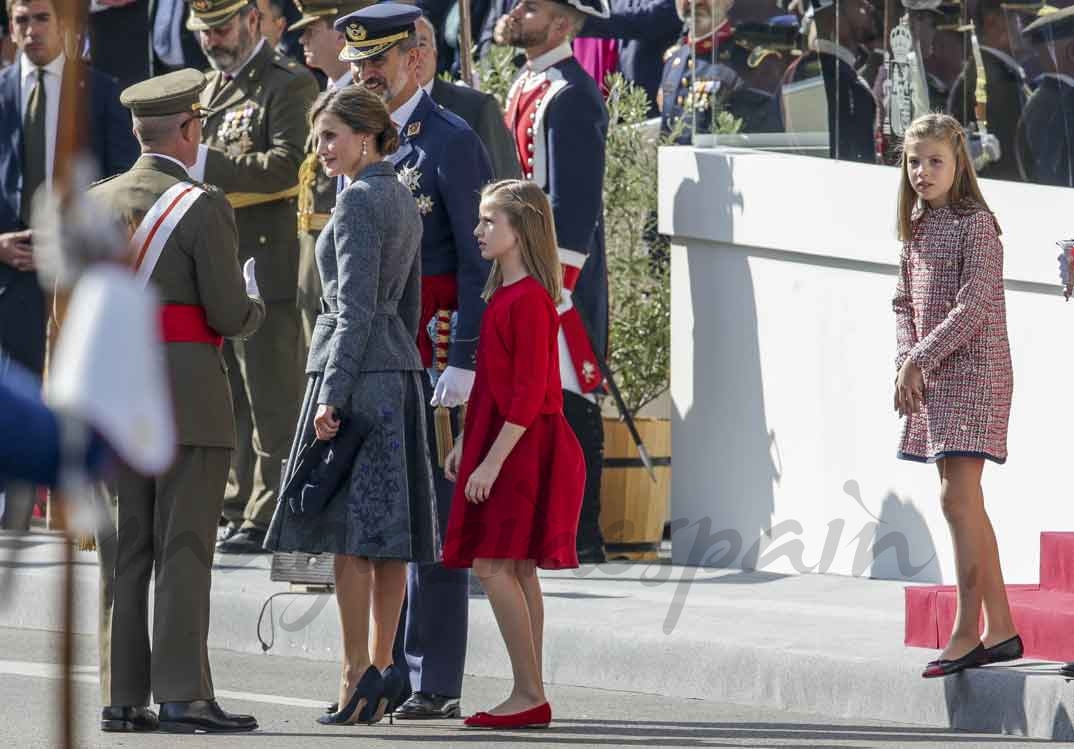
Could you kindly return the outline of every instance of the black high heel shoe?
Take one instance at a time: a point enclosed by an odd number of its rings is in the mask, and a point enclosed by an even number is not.
[[[382,674],[383,684],[383,689],[375,711],[367,722],[376,723],[383,719],[384,715],[388,715],[390,724],[394,724],[394,712],[402,704],[406,697],[406,676],[393,664],[387,667]]]
[[[991,664],[1017,660],[1023,657],[1024,653],[1024,646],[1021,638],[1017,634],[1010,638],[990,647],[986,647],[984,655],[984,664]]]
[[[318,717],[316,722],[326,725],[347,725],[359,722],[368,722],[381,698],[384,686],[383,679],[379,671],[373,666],[369,666],[355,687],[348,700],[337,712],[327,713]]]
[[[985,660],[987,651],[983,643],[979,643],[976,647],[962,657],[955,659],[940,659],[929,662],[922,674],[922,678],[936,678],[954,674],[966,669],[978,667],[988,662]]]

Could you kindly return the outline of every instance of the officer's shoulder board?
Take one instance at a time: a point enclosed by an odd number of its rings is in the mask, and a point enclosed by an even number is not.
[[[304,66],[289,58],[278,53],[274,53],[272,59],[274,67],[284,71],[293,76],[301,76],[303,72],[307,72]]]
[[[98,180],[90,184],[90,189],[94,188],[109,182],[125,173],[119,173]]]

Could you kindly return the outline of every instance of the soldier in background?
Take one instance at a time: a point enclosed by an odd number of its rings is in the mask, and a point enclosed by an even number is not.
[[[1000,144],[1000,158],[997,162],[989,164],[978,172],[984,177],[1012,180],[1020,180],[1015,143],[1018,122],[1031,93],[1025,71],[1013,54],[1008,13],[1023,15],[1027,13],[1026,6],[1014,7],[1001,0],[970,0],[969,15],[975,25],[985,76],[987,100],[987,129],[996,136]],[[961,73],[952,87],[946,110],[964,125],[977,122],[976,107],[976,93],[978,66],[971,51]]]
[[[316,144],[309,140],[306,145],[306,156],[299,173],[298,216],[299,248],[297,293],[296,297],[303,335],[303,351],[308,350],[316,318],[320,311],[322,288],[314,253],[316,240],[326,223],[335,204],[337,181],[327,176],[316,155]],[[339,55],[345,45],[343,35],[332,27],[336,19],[370,5],[373,0],[295,0],[302,17],[292,25],[291,30],[299,32],[299,42],[303,48],[305,64],[312,69],[324,72],[328,90],[350,86],[353,80],[349,63],[340,60]]]
[[[302,392],[301,332],[296,302],[298,249],[297,212],[298,174],[308,133],[307,111],[317,92],[317,84],[307,68],[274,52],[260,35],[257,9],[248,0],[193,0],[187,26],[196,32],[213,69],[200,99],[211,111],[205,123],[203,141],[192,175],[224,190],[236,211],[241,259],[257,258],[257,280],[266,306],[266,318],[259,332],[247,341],[224,344],[238,423],[238,447],[232,462],[223,514],[229,525],[217,549],[225,553],[261,553],[264,535],[276,504],[283,464],[287,457]]]
[[[875,130],[877,103],[869,83],[858,73],[869,61],[871,46],[877,42],[880,34],[880,26],[875,7],[867,0],[810,0],[807,16],[815,32],[810,52],[802,56],[789,67],[784,82],[790,83],[819,75],[823,76],[827,101],[831,158],[870,163],[876,161]]]
[[[1027,102],[1016,131],[1016,154],[1023,179],[1040,184],[1074,187],[1074,6],[1061,10],[1050,9],[1026,27],[1024,34],[1037,49],[1043,72],[1037,82],[1037,88]]]
[[[657,102],[661,115],[661,129],[666,134],[677,128],[677,142],[683,144],[692,142],[692,133],[713,133],[715,111],[726,110],[742,120],[742,132],[780,132],[783,128],[777,99],[769,92],[750,87],[744,78],[751,75],[749,52],[744,45],[737,44],[728,15],[734,0],[676,0],[677,11],[687,25],[682,43],[670,49],[666,56]]]

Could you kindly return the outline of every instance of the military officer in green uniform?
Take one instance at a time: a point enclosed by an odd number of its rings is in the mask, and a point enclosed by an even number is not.
[[[206,77],[189,68],[136,84],[122,92],[121,102],[130,109],[142,154],[129,171],[94,185],[90,194],[130,228],[138,276],[154,287],[161,300],[161,318],[179,450],[173,466],[160,477],[148,478],[123,469],[115,482],[118,532],[101,536],[100,677],[104,706],[100,727],[106,731],[242,731],[258,727],[253,717],[226,714],[215,701],[207,651],[211,570],[216,531],[235,433],[232,400],[221,351],[222,337],[250,336],[264,320],[265,310],[253,280],[253,268],[240,269],[235,214],[222,192],[192,180],[187,170],[197,157],[204,114],[199,98]],[[154,616],[150,634],[147,611],[150,579],[155,574]],[[161,706],[159,718],[148,708],[150,693]]]
[[[195,32],[212,68],[200,101],[212,111],[205,121],[203,143],[192,175],[224,190],[236,211],[240,259],[257,258],[257,278],[266,306],[266,318],[259,332],[247,341],[225,345],[238,422],[238,447],[232,463],[223,511],[230,528],[217,549],[225,553],[259,553],[267,525],[275,508],[281,472],[287,456],[302,394],[301,330],[296,304],[298,249],[296,218],[299,170],[308,133],[307,112],[318,88],[313,75],[300,64],[276,54],[260,35],[256,6],[247,0],[192,0],[186,27]]]
[[[321,284],[314,254],[316,239],[328,219],[335,204],[337,181],[327,177],[317,158],[315,145],[311,140],[306,146],[306,157],[299,172],[298,217],[299,248],[297,301],[302,328],[305,350],[309,347],[315,321],[320,310]],[[349,86],[353,81],[349,63],[338,58],[345,44],[343,35],[332,27],[336,19],[372,4],[371,0],[295,0],[296,7],[304,15],[290,27],[291,31],[300,33],[299,41],[303,48],[306,65],[325,73],[328,90]]]

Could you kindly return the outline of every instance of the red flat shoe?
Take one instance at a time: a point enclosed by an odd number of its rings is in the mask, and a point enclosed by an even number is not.
[[[464,721],[464,726],[479,728],[496,728],[507,729],[530,728],[547,728],[551,721],[551,706],[546,702],[534,708],[513,714],[495,715],[484,712],[479,712],[471,716]]]

